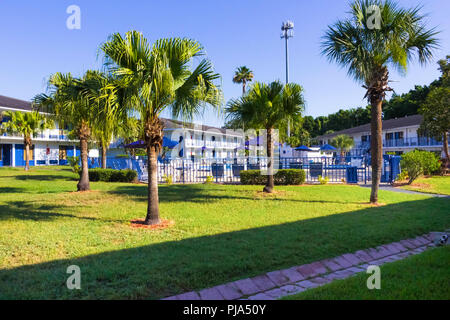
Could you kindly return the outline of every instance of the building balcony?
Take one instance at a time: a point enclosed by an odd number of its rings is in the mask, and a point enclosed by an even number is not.
[[[238,142],[216,141],[205,141],[207,142],[200,140],[186,140],[185,143],[185,147],[190,148],[201,148],[205,147],[209,149],[235,149],[237,148],[242,144]]]
[[[68,141],[70,140],[67,134],[48,134],[42,133],[40,134],[39,134],[33,139],[44,140],[63,141]],[[0,136],[0,137],[13,138],[23,138],[23,136],[19,134],[13,134],[5,133],[1,135]]]
[[[437,141],[437,140],[433,138],[423,137],[417,137],[413,138],[399,139],[384,140],[383,143],[383,147],[387,148],[398,147],[442,147],[443,145],[443,141]]]

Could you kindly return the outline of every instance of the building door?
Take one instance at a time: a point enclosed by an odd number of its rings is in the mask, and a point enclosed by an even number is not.
[[[11,154],[12,149],[12,145],[10,144],[2,144],[4,145],[0,145],[0,163],[4,166],[11,166],[12,164],[12,152]]]

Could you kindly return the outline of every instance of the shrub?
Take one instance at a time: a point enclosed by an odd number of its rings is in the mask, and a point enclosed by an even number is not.
[[[427,151],[414,150],[414,151],[409,152],[402,156],[401,165],[402,169],[408,173],[409,179],[408,183],[410,184],[419,177],[424,174],[428,175],[433,173],[440,168],[439,161],[435,154]]]
[[[212,184],[214,180],[214,177],[212,176],[207,176],[206,179],[205,184]]]
[[[165,175],[162,177],[164,182],[168,185],[172,185],[173,183],[173,176],[171,175]]]
[[[73,173],[80,175],[81,171],[81,169],[79,165],[80,157],[78,156],[74,156],[76,157],[67,157],[67,158],[69,165],[70,166]]]
[[[122,170],[106,169],[96,168],[94,169],[89,169],[89,179],[94,182],[98,181],[109,182],[134,182],[137,178],[137,172],[133,170],[129,169]]]
[[[305,171],[300,169],[285,169],[281,170],[278,170],[274,177],[274,181],[275,185],[300,185],[304,183],[306,178]],[[261,170],[249,170],[247,171],[241,171],[240,176],[241,183],[244,185],[265,185],[267,181],[267,175],[261,175]]]
[[[408,172],[406,170],[402,170],[400,174],[397,176],[396,181],[402,181],[407,180],[409,176],[408,177]]]
[[[322,177],[320,174],[318,177],[319,182],[321,185],[325,185],[328,184],[329,180],[329,177],[328,176]]]

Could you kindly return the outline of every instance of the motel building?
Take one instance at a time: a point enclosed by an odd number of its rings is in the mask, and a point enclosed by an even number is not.
[[[443,148],[443,144],[442,139],[439,141],[433,138],[419,135],[418,130],[423,120],[422,115],[414,115],[401,118],[386,120],[382,121],[383,154],[392,153],[400,155],[416,149],[437,152],[442,152]],[[354,139],[354,148],[350,150],[349,155],[354,156],[364,156],[370,154],[371,128],[370,123],[365,125],[343,130],[329,134],[320,136],[315,138],[322,145],[330,143],[333,138],[338,135],[345,134]]]
[[[32,147],[29,154],[30,166],[49,165],[66,165],[68,157],[81,155],[78,141],[69,139],[67,135],[67,130],[60,128],[56,122],[54,129],[49,129],[45,130],[32,139]],[[22,135],[12,135],[5,133],[0,135],[0,166],[5,166],[16,167],[25,166],[25,153]],[[1,116],[6,111],[32,112],[31,103],[26,101],[21,100],[0,95],[0,124],[9,120],[7,116]],[[92,158],[98,158],[99,154],[97,149],[92,149],[89,155]]]
[[[162,119],[164,126],[164,135],[179,144],[172,151],[172,158],[176,157],[186,159],[198,158],[223,159],[231,159],[239,156],[239,150],[244,144],[244,135],[243,131],[238,131],[197,124],[185,123],[179,121],[167,119]]]

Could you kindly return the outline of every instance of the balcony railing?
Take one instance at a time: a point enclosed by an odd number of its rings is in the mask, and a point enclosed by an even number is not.
[[[443,146],[443,140],[439,141],[433,138],[423,137],[417,137],[415,138],[398,139],[384,140],[383,143],[383,147],[389,148],[390,147],[418,147],[422,146],[439,147]]]
[[[398,147],[423,147],[427,146],[432,147],[442,147],[443,141],[439,141],[433,138],[422,137],[416,138],[395,139],[383,140],[383,147],[387,148]],[[355,144],[354,149],[370,149],[370,142],[363,142]]]
[[[68,135],[66,134],[49,134],[41,133],[36,136],[37,139],[41,139],[58,140],[58,141],[65,140],[69,140]],[[0,136],[7,137],[22,138],[24,137],[20,134],[14,133],[15,134],[5,133],[1,135]]]
[[[200,140],[186,140],[185,142],[185,146],[189,148],[201,148],[205,146],[211,149],[216,148],[229,149],[233,149],[237,148],[242,144],[238,142],[214,141],[205,141],[207,142]]]

